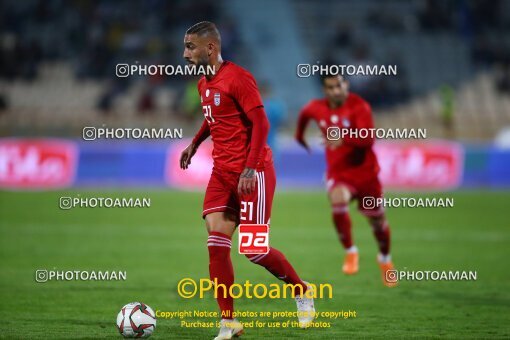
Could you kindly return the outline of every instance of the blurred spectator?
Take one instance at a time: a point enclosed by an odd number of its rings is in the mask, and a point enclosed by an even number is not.
[[[472,16],[474,28],[476,32],[482,32],[490,28],[497,28],[501,26],[501,20],[500,20],[503,16],[501,15],[502,3],[500,0],[485,1],[483,0],[475,0],[471,2],[472,6]]]
[[[475,63],[481,66],[490,66],[496,61],[498,52],[496,48],[492,45],[487,35],[480,34],[475,37],[472,48],[471,55]]]
[[[138,101],[137,107],[138,113],[143,114],[147,114],[152,113],[155,109],[156,107],[153,93],[154,89],[150,87],[146,87],[148,88],[145,88],[140,97]]]
[[[371,11],[368,15],[367,20],[367,24],[370,25],[376,29],[386,31],[390,33],[401,33],[412,28],[415,24],[414,16],[410,16],[399,12],[396,12],[394,7],[388,7],[386,2],[380,2],[377,8]]]
[[[105,87],[105,91],[100,95],[98,101],[96,105],[101,112],[106,115],[113,114],[114,110],[113,104],[116,97],[120,95],[126,91],[129,83],[125,81],[120,81],[117,79],[113,79],[108,81]]]
[[[8,103],[6,97],[3,93],[0,93],[0,114],[4,114],[8,107]]]
[[[508,95],[510,94],[510,57],[509,57],[496,68],[497,72],[496,73],[496,88],[500,93]]]
[[[372,103],[376,101],[379,94],[378,93],[381,89],[378,77],[359,75],[353,75],[348,77],[350,88],[353,92],[357,93]],[[358,43],[352,51],[352,55],[351,60],[347,63],[356,66],[361,65],[373,65],[375,64],[371,58],[370,54],[370,50],[367,44],[363,43]]]
[[[15,78],[22,78],[26,80],[32,80],[37,76],[38,64],[42,55],[40,45],[34,40],[29,40],[25,42],[20,41],[16,35],[9,33],[5,33],[0,36],[0,77],[11,80]]]
[[[347,23],[340,23],[337,27],[335,35],[333,40],[336,47],[341,48],[349,47],[352,43],[353,40],[352,35],[352,30],[351,26]]]
[[[370,65],[374,64],[370,54],[370,49],[368,44],[359,42],[352,50],[351,57],[349,64],[356,65]],[[351,86],[358,86],[355,84],[359,83],[361,85],[366,82],[371,81],[366,77],[352,77],[357,79],[354,81],[351,80]],[[367,41],[364,38],[363,41]]]
[[[441,116],[443,124],[446,130],[451,130],[453,127],[454,102],[454,90],[451,86],[447,85],[443,85],[440,89],[441,100],[442,104]]]
[[[432,0],[425,0],[425,6],[419,14],[419,18],[421,25],[422,29],[429,32],[433,32],[445,30],[452,28],[453,24],[453,12],[451,7],[454,3],[450,1]]]
[[[236,53],[240,43],[242,42],[238,34],[238,31],[233,21],[229,19],[227,19],[219,22],[218,26],[220,30],[221,34],[222,46],[222,57],[226,60],[236,60]]]
[[[197,83],[196,79],[190,78],[186,83],[181,97],[182,99],[179,104],[179,108],[178,113],[184,118],[189,121],[194,121],[194,120],[203,118],[201,102],[200,97],[198,93],[197,87]]]

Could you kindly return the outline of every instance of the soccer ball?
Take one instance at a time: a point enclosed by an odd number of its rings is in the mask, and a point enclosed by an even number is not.
[[[154,311],[149,306],[139,302],[134,302],[125,305],[117,315],[117,327],[119,331],[125,338],[148,337],[152,334],[156,326],[156,320]]]

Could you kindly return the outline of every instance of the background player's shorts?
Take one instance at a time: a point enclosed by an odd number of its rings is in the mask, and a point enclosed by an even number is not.
[[[365,177],[362,176],[356,181],[346,179],[339,176],[328,177],[326,184],[329,193],[335,186],[344,185],[351,191],[352,199],[357,199],[359,211],[364,215],[370,217],[376,217],[384,214],[384,207],[379,204],[380,200],[383,196],[382,186],[376,174],[375,176]]]
[[[257,171],[256,175],[257,179],[257,183],[254,192],[249,195],[239,196],[238,191],[238,186],[240,173],[221,170],[213,168],[212,174],[206,190],[202,215],[204,219],[207,214],[214,212],[230,211],[239,216],[239,222],[247,224],[269,224],[272,204],[276,183],[275,171],[273,165],[267,165],[263,171]]]

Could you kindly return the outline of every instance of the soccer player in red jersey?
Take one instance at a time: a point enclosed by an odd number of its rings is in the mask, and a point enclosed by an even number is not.
[[[304,138],[306,127],[310,120],[314,120],[323,134],[325,141],[325,150],[327,165],[327,187],[329,199],[332,209],[334,223],[341,242],[346,251],[343,267],[344,274],[354,274],[358,272],[358,248],[354,245],[351,233],[351,220],[349,214],[349,202],[353,199],[357,199],[360,212],[366,216],[371,226],[379,248],[378,262],[380,267],[384,285],[391,287],[396,285],[386,272],[393,270],[390,253],[390,228],[385,216],[383,207],[374,206],[374,202],[383,195],[381,183],[378,178],[379,167],[376,155],[373,150],[374,138],[361,138],[354,133],[360,129],[369,129],[374,127],[370,105],[358,95],[349,92],[349,83],[341,76],[330,76],[321,77],[325,98],[311,100],[302,110],[299,116],[295,138],[304,148],[310,150]],[[330,127],[330,136],[327,135]]]
[[[215,25],[210,22],[199,22],[188,29],[184,38],[184,57],[190,64],[214,67],[215,73],[201,78],[198,83],[198,89],[205,118],[201,127],[189,146],[181,153],[180,164],[182,169],[187,169],[200,144],[210,135],[214,145],[212,154],[214,166],[206,191],[202,213],[209,235],[207,243],[209,254],[209,265],[210,279],[226,286],[226,298],[222,289],[218,289],[217,301],[222,313],[221,327],[217,339],[229,339],[242,333],[242,325],[233,318],[233,298],[227,293],[234,280],[234,272],[230,256],[232,236],[238,224],[269,224],[273,197],[276,183],[275,171],[273,166],[271,150],[266,143],[269,125],[254,77],[246,70],[231,62],[222,60],[221,53],[221,37]],[[300,324],[305,328],[313,319],[314,308],[312,286],[301,280],[297,273],[282,253],[271,246],[268,254],[249,254],[245,256],[252,262],[262,266],[279,279],[296,287],[295,291],[298,310],[303,312],[299,318]]]

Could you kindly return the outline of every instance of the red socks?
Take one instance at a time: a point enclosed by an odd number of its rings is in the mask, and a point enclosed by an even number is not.
[[[390,250],[390,228],[388,223],[385,219],[382,223],[372,223],[373,233],[378,243],[379,250],[382,255],[388,255]]]
[[[351,221],[348,210],[348,204],[336,204],[332,206],[333,216],[333,220],[338,234],[341,242],[344,248],[347,249],[351,248],[353,244],[351,230]]]
[[[281,252],[276,249],[271,247],[269,252],[266,254],[262,254],[246,255],[247,258],[252,262],[262,266],[270,272],[276,277],[281,280],[289,284],[298,285],[302,287],[304,293],[307,288],[306,284],[301,280],[296,272],[292,266]],[[299,295],[300,293],[300,288],[295,288],[294,294]]]
[[[210,278],[213,282],[216,277],[218,284],[224,284],[227,290],[225,293],[222,286],[219,286],[217,293],[217,302],[220,308],[222,314],[222,318],[227,319],[233,319],[233,298],[229,296],[228,290],[234,282],[234,273],[230,255],[231,245],[231,240],[229,236],[219,232],[210,232],[207,243],[209,254],[209,268]]]

